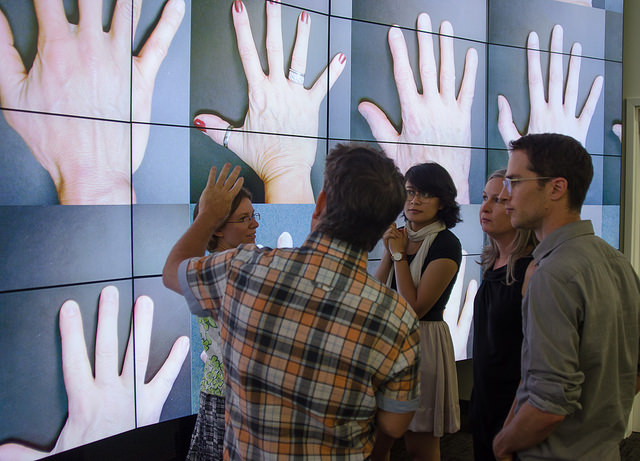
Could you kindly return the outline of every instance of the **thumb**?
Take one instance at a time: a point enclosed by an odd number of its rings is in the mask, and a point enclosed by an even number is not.
[[[399,139],[399,134],[390,122],[386,115],[379,107],[372,103],[366,101],[360,103],[358,106],[358,110],[367,122],[375,139],[380,143],[382,148],[387,154],[391,149],[384,143],[395,142]]]
[[[498,128],[506,147],[509,148],[510,142],[521,137],[513,121],[512,112],[509,104],[506,98],[502,95],[498,95],[498,106],[499,110],[498,117]]]
[[[215,142],[220,145],[223,145],[224,137],[227,130],[230,125],[231,124],[215,114],[200,114],[194,118],[194,125],[199,129],[204,132],[205,135],[209,137]],[[229,138],[229,144],[231,144],[232,135]]]

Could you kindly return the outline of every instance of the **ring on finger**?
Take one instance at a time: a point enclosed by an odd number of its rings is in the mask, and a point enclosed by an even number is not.
[[[231,124],[226,128],[223,140],[223,146],[228,149],[228,145],[231,132],[233,128]]]
[[[305,74],[297,71],[292,68],[289,69],[288,79],[294,83],[301,85],[304,85],[304,80]]]

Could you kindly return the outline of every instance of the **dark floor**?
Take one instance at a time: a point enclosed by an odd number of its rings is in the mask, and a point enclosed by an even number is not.
[[[196,415],[187,416],[140,428],[70,450],[46,459],[60,461],[166,461],[185,460],[192,431],[195,423]],[[462,412],[462,430],[454,434],[447,435],[441,439],[441,461],[469,461],[473,460],[472,438],[469,432],[465,419],[464,405],[461,405]],[[630,437],[622,441],[620,447],[621,461],[633,461],[640,460],[640,433],[633,433]],[[409,461],[409,457],[405,450],[403,441],[399,440],[393,446],[390,457],[391,461]]]
[[[454,434],[446,434],[441,440],[441,461],[473,461],[473,444],[468,419],[468,406],[469,402],[460,400],[461,416],[461,423],[462,427],[460,431]],[[640,460],[640,432],[634,432],[627,438],[622,441],[620,445],[620,449],[621,461],[636,461]],[[410,461],[410,458],[405,449],[403,440],[400,439],[395,442],[391,451],[390,461]]]
[[[472,438],[469,432],[460,431],[454,434],[448,434],[443,437],[441,441],[441,461],[473,461],[473,455]],[[640,460],[640,433],[633,432],[629,438],[623,440],[620,445],[621,461],[635,461]],[[404,448],[404,443],[399,439],[394,445],[390,457],[391,461],[411,461]]]

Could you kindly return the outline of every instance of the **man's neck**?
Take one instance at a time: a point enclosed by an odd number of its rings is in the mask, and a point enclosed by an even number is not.
[[[556,230],[568,224],[580,221],[581,217],[579,212],[569,211],[565,210],[563,213],[559,213],[546,217],[539,228],[534,230],[538,240],[542,242],[544,238]]]

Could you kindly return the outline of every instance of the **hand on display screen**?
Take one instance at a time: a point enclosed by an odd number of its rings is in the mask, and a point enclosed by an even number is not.
[[[288,76],[283,72],[284,66],[281,21],[281,5],[277,2],[265,2],[267,19],[266,44],[269,72],[266,76],[262,68],[251,30],[246,7],[240,0],[233,2],[232,13],[239,53],[247,80],[249,103],[243,126],[232,129],[229,123],[217,115],[199,114],[193,123],[215,142],[227,147],[252,168],[264,183],[266,203],[313,203],[314,199],[310,176],[316,155],[320,105],[328,90],[335,82],[345,68],[346,56],[341,53],[337,54],[310,88],[306,89],[304,85],[311,17],[305,10],[298,17],[296,39],[292,54]]]
[[[13,43],[13,37],[6,17],[0,11],[0,102],[7,122],[23,139],[39,162],[51,176],[61,204],[127,204],[136,199],[131,184],[131,173],[136,171],[142,161],[148,140],[152,95],[156,75],[185,13],[185,0],[168,0],[156,26],[137,57],[131,56],[132,34],[136,28],[142,6],[142,0],[118,0],[115,7],[110,32],[102,32],[102,1],[79,0],[79,25],[68,23],[62,1],[34,1],[39,28],[37,52],[32,66],[28,71]],[[128,120],[143,122],[130,126]]]
[[[563,63],[563,27],[557,24],[553,29],[550,46],[548,98],[545,98],[544,83],[540,63],[539,39],[535,31],[529,34],[527,45],[528,79],[530,104],[531,104],[527,134],[553,132],[568,135],[585,145],[587,134],[603,85],[603,76],[598,76],[594,79],[586,101],[578,118],[576,114],[582,47],[580,43],[574,43],[571,50],[566,87],[563,95],[564,80]],[[504,143],[508,148],[510,141],[518,139],[521,135],[513,121],[511,108],[507,100],[503,95],[498,95],[498,127]]]
[[[469,358],[467,351],[470,331],[473,318],[475,297],[478,289],[478,282],[472,278],[469,282],[465,291],[464,286],[464,282],[466,266],[466,259],[467,252],[463,249],[463,257],[458,275],[443,315],[445,322],[447,322],[451,335],[454,347],[455,359],[457,361]]]
[[[478,58],[476,48],[469,48],[466,54],[464,72],[459,90],[456,97],[456,77],[454,61],[454,42],[452,25],[447,21],[442,22],[440,28],[440,71],[438,75],[434,54],[431,19],[427,13],[421,13],[417,19],[420,75],[422,86],[422,95],[418,92],[409,61],[406,43],[402,31],[397,27],[392,27],[389,31],[388,39],[394,66],[394,75],[401,107],[402,126],[399,134],[381,109],[371,102],[361,102],[357,108],[366,120],[374,136],[386,154],[393,159],[403,175],[412,165],[425,162],[436,162],[443,166],[452,177],[458,191],[458,201],[463,204],[469,203],[469,188],[468,181],[471,158],[471,109],[474,95]]]
[[[292,237],[290,233],[286,231],[283,231],[279,236],[277,240],[276,247],[280,249],[283,248],[293,248],[293,241]]]
[[[73,300],[65,301],[60,310],[60,326],[63,376],[68,399],[68,417],[53,450],[48,454],[16,443],[0,445],[0,460],[35,459],[64,451],[129,430],[158,422],[165,402],[189,350],[189,337],[181,337],[176,340],[164,364],[149,383],[144,383],[149,355],[153,317],[153,301],[147,296],[138,297],[134,307],[133,324],[135,331],[135,354],[134,349],[133,329],[130,334],[121,373],[119,369],[117,321],[118,316],[119,294],[117,288],[108,285],[102,291],[100,296],[95,351],[95,378],[88,358],[79,305]]]
[[[612,126],[612,130],[618,139],[622,142],[622,124],[618,123],[617,123]]]

